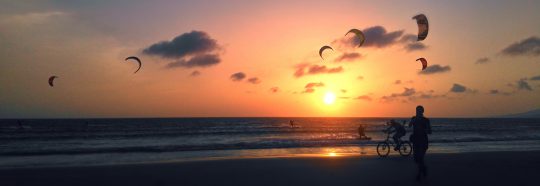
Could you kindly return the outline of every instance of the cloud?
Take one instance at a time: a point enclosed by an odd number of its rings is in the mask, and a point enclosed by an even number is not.
[[[323,87],[325,86],[324,83],[320,82],[316,83],[318,82],[314,82],[306,84],[304,88],[306,89],[301,93],[312,93],[316,90],[313,88],[318,87]]]
[[[248,82],[254,84],[259,84],[261,82],[259,78],[255,77],[254,77],[247,79]]]
[[[403,44],[404,44],[404,48],[407,52],[411,52],[415,51],[424,50],[428,48],[424,43],[420,42],[417,41],[417,35],[409,34],[407,34],[402,37],[401,38],[399,42]]]
[[[385,101],[391,101],[397,98],[402,97],[407,97],[412,96],[416,94],[416,90],[413,88],[408,88],[404,87],[404,91],[400,93],[393,93],[387,96],[382,96],[381,99]]]
[[[467,91],[467,87],[466,86],[455,83],[454,83],[450,90],[450,92],[459,93],[463,93]]]
[[[271,93],[275,93],[279,92],[279,87],[271,87],[270,90]]]
[[[151,45],[143,50],[143,54],[157,56],[166,59],[170,59],[177,60],[167,64],[166,68],[173,68],[180,67],[184,68],[205,67],[209,67],[217,64],[221,62],[219,53],[220,47],[215,39],[213,39],[206,33],[202,31],[190,31],[192,32],[182,34],[174,38],[170,41],[162,41]]]
[[[475,63],[476,64],[482,64],[490,62],[490,59],[486,57],[482,57],[482,58],[477,59]]]
[[[526,79],[527,78],[524,78],[517,81],[517,89],[520,90],[524,90],[531,91],[533,90],[529,84],[528,83]]]
[[[313,93],[315,90],[312,88],[307,88],[301,93]]]
[[[365,78],[362,76],[358,76],[357,79],[359,80],[363,80]]]
[[[402,96],[406,97],[407,96],[411,96],[415,94],[416,92],[417,91],[413,88],[404,88],[404,91],[401,93],[395,93],[391,94],[391,97],[398,97]]]
[[[189,75],[193,77],[201,75],[201,72],[196,70],[194,71]]]
[[[428,66],[427,68],[419,72],[419,74],[428,75],[432,74],[448,72],[451,71],[451,67],[449,66],[443,66],[436,64],[434,65]]]
[[[491,90],[490,90],[488,94],[495,95],[503,95],[508,96],[514,94],[511,92],[504,92],[500,91],[497,89],[493,89]]]
[[[397,80],[393,83],[397,85],[398,85],[402,83],[402,81],[401,80]]]
[[[343,93],[347,93],[347,90],[345,89],[340,89],[340,92]]]
[[[355,98],[355,99],[359,100],[372,101],[372,98],[368,95],[362,95]]]
[[[325,85],[324,83],[320,82],[316,83],[318,82],[314,82],[310,83],[306,84],[307,85],[303,88],[307,88],[305,89],[309,88],[320,87],[324,87]]]
[[[246,77],[245,73],[241,72],[238,72],[233,74],[230,77],[230,79],[233,81],[241,81]]]
[[[351,53],[346,52],[344,53],[337,58],[336,57],[335,62],[351,61],[355,61],[354,60],[363,58],[363,55],[359,54],[361,53],[353,52],[349,52]]]
[[[403,35],[403,30],[394,31],[389,33],[383,26],[374,26],[365,29],[362,31],[366,37],[364,44],[361,46],[365,47],[369,47],[382,48],[390,46],[397,43],[398,39]],[[352,34],[347,34],[351,36],[349,36],[338,39],[331,43],[344,46],[349,48],[353,48],[359,46],[360,40]]]
[[[297,65],[296,70],[294,74],[294,76],[298,78],[303,76],[305,75],[326,74],[338,73],[343,72],[343,68],[342,66],[331,68],[329,68],[324,65],[314,65],[300,64],[302,65]]]
[[[537,36],[533,36],[518,42],[512,44],[502,50],[501,53],[505,55],[512,56],[528,55],[535,56],[539,56],[540,54],[540,38],[536,37]]]
[[[404,48],[407,52],[411,52],[415,51],[424,50],[428,48],[424,43],[416,42],[414,43],[409,43],[404,46]]]
[[[205,55],[200,55],[193,57],[188,60],[182,59],[178,60],[178,61],[167,64],[167,68],[171,68],[182,67],[186,68],[201,67],[207,67],[218,64],[221,61],[218,55],[214,54],[203,54]]]
[[[219,49],[219,45],[218,45],[216,40],[212,39],[208,34],[202,31],[193,31],[191,32],[182,34],[176,37],[170,41],[162,41],[151,45],[143,50],[143,54],[154,55],[159,56],[165,58],[177,59],[191,55],[204,54],[204,53],[213,52]]]
[[[530,80],[535,81],[540,81],[540,74],[539,76],[535,76],[530,78]]]

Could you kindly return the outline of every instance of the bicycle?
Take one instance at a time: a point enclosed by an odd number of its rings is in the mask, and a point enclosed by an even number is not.
[[[383,131],[383,132],[387,133],[387,137],[385,141],[381,142],[378,143],[377,148],[377,152],[380,157],[385,157],[389,155],[390,150],[390,146],[394,147],[394,150],[397,146],[398,145],[394,143],[390,136],[390,133]],[[412,150],[412,146],[410,142],[406,140],[403,140],[399,139],[400,148],[398,150],[401,156],[408,156],[411,154]]]

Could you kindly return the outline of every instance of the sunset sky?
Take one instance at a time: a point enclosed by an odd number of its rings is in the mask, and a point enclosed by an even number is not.
[[[109,117],[240,117],[274,116],[323,117],[329,116],[348,117],[413,116],[415,105],[425,105],[427,117],[487,117],[522,112],[540,108],[540,1],[345,1],[243,1],[239,0],[221,1],[139,1],[135,0],[93,1],[57,1],[38,0],[34,1],[0,1],[0,118]],[[430,33],[424,41],[416,42],[417,24],[411,17],[420,13],[425,14],[429,19]],[[366,43],[361,47],[355,47],[353,35],[343,36],[351,28],[363,30],[366,35]],[[138,56],[143,62],[140,72],[134,74],[136,63],[123,61],[127,56]],[[428,59],[428,68],[421,73],[421,64],[415,60],[421,57]],[[333,46],[334,51],[328,50],[323,53],[324,60],[319,57],[318,50],[325,45]],[[47,80],[52,75],[58,76],[53,87],[49,87]]]

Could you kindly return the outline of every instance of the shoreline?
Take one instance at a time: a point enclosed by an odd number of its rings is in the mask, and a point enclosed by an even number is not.
[[[93,166],[0,169],[0,180],[4,180],[2,185],[396,185],[418,185],[414,179],[416,168],[411,157],[390,156],[385,158],[381,158],[371,155],[361,156],[278,157],[256,158],[227,159],[181,162],[164,162]],[[428,178],[419,184],[440,185],[536,185],[536,176],[540,174],[540,151],[514,151],[512,152],[481,152],[459,153],[428,153],[426,160],[429,170]]]
[[[360,157],[373,156],[377,157],[376,146],[370,145],[365,146],[349,146],[315,147],[275,148],[214,150],[196,151],[150,152],[130,153],[119,153],[77,154],[29,155],[25,156],[15,155],[0,155],[0,170],[11,169],[37,168],[70,167],[99,166],[105,166],[158,163],[163,162],[181,162],[204,161],[245,159],[291,158],[300,157],[326,157],[334,155],[343,156],[358,156]],[[485,152],[503,152],[540,151],[540,143],[535,140],[530,141],[507,141],[501,144],[501,142],[482,142],[446,143],[444,144],[432,143],[427,154],[445,154]],[[391,150],[390,155],[395,155],[398,153]]]

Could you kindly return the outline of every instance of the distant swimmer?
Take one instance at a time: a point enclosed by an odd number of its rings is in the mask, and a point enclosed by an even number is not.
[[[18,126],[18,130],[24,130],[24,128],[21,121],[19,119],[17,122]]]
[[[360,126],[359,124],[358,131],[358,139],[365,140],[367,140],[372,139],[366,135],[365,132],[365,126],[361,124]]]
[[[294,128],[294,122],[295,121],[291,120],[290,120],[289,124],[290,122],[290,127],[293,128]]]

